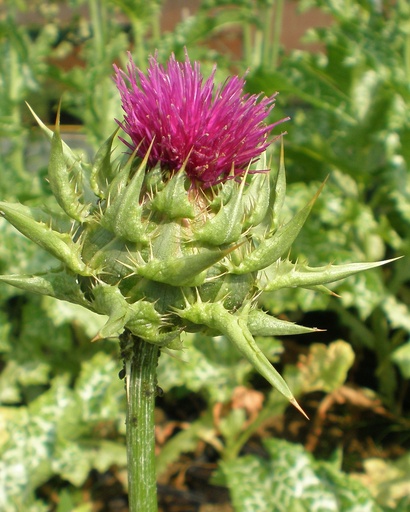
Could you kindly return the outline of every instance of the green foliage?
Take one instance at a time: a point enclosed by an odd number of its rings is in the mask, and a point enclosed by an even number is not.
[[[298,392],[298,394],[308,393],[314,391],[322,391],[329,393],[336,390],[344,384],[346,380],[348,372],[352,367],[354,360],[354,353],[350,345],[342,339],[331,343],[327,346],[319,343],[315,343],[310,346],[309,354],[305,356],[301,356],[297,366],[290,366],[286,371],[286,376]]]
[[[221,463],[221,470],[231,492],[233,504],[237,512],[253,510],[269,510],[273,512],[285,512],[291,510],[297,512],[339,512],[378,512],[382,510],[371,496],[367,488],[351,477],[339,471],[336,463],[317,461],[299,445],[295,445],[279,439],[269,439],[263,443],[267,453],[267,458],[262,458],[252,455],[243,456],[238,460]]]
[[[158,371],[158,379],[161,385],[165,390],[185,386],[191,391],[198,392],[207,396],[211,404],[229,401],[236,386],[246,384],[253,366],[237,352],[232,350],[231,343],[224,336],[213,338],[199,334],[187,334],[184,338],[184,352],[178,357],[169,358],[165,356],[161,359]],[[271,338],[259,338],[258,343],[271,361],[275,361],[283,350],[280,342]]]
[[[387,270],[374,270],[328,286],[342,298],[309,289],[285,289],[261,295],[260,301],[268,312],[278,315],[286,311],[294,318],[315,311],[333,310],[355,349],[373,351],[377,358],[376,387],[386,406],[394,412],[402,408],[399,391],[410,377],[409,314],[410,183],[409,178],[410,153],[409,82],[410,72],[409,5],[401,0],[392,8],[388,2],[306,0],[299,3],[303,8],[318,7],[332,16],[333,26],[309,32],[309,41],[319,43],[322,50],[281,52],[278,42],[281,27],[272,23],[271,12],[281,21],[280,1],[203,1],[198,13],[186,15],[171,33],[159,33],[160,2],[87,2],[92,17],[85,19],[79,10],[85,1],[70,2],[73,16],[63,28],[56,23],[55,4],[39,5],[45,22],[31,29],[18,21],[19,8],[32,9],[35,3],[7,3],[7,15],[0,23],[0,135],[0,199],[18,200],[32,207],[45,204],[55,211],[43,173],[26,173],[34,158],[27,148],[28,135],[24,99],[43,115],[48,103],[57,103],[64,90],[63,107],[82,121],[89,145],[98,146],[112,131],[112,119],[122,117],[111,78],[113,61],[121,61],[131,41],[138,66],[145,65],[147,54],[157,49],[163,62],[172,50],[181,59],[185,45],[192,59],[200,59],[204,70],[218,62],[218,78],[224,79],[228,69],[241,73],[250,68],[246,83],[250,92],[280,93],[279,106],[293,118],[286,126],[286,161],[290,183],[282,212],[285,223],[313,197],[321,182],[329,175],[324,192],[319,196],[305,225],[293,244],[292,256],[300,255],[299,264],[317,266],[406,255]],[[125,466],[123,387],[116,375],[119,369],[116,348],[111,342],[88,343],[103,324],[96,316],[70,304],[24,294],[8,286],[0,286],[0,350],[2,369],[0,377],[0,488],[0,509],[44,512],[51,507],[34,495],[37,488],[56,474],[71,484],[59,494],[58,512],[92,510],[77,491],[92,468],[103,472],[113,464]],[[250,423],[248,410],[230,408],[216,427],[211,411],[216,404],[228,405],[238,386],[251,388],[252,367],[235,352],[224,337],[210,339],[192,333],[184,339],[185,350],[178,358],[160,357],[159,382],[171,400],[178,394],[195,391],[205,397],[205,413],[166,443],[157,459],[160,472],[183,453],[196,450],[199,440],[213,445],[223,460],[217,481],[228,484],[236,510],[338,510],[407,511],[410,505],[405,490],[409,472],[407,455],[393,462],[373,459],[364,461],[363,483],[341,471],[338,463],[317,461],[300,446],[274,439],[265,442],[266,458],[238,454],[267,418],[282,414],[287,404],[272,391]],[[286,380],[298,396],[315,390],[329,393],[343,385],[354,358],[349,343],[338,340],[328,346],[313,344],[305,357],[285,368]],[[52,259],[1,221],[0,226],[0,274],[27,274],[52,267]],[[245,49],[240,60],[231,50],[215,51],[214,40],[226,30],[241,34]],[[257,342],[269,360],[276,363],[285,345],[271,337]],[[60,66],[74,51],[81,58],[68,70]],[[125,25],[118,24],[119,13],[125,14]]]
[[[92,467],[102,472],[114,464],[125,464],[125,450],[121,437],[113,441],[108,440],[107,432],[124,434],[124,404],[122,383],[115,377],[118,369],[118,364],[110,355],[99,352],[83,363],[74,385],[70,387],[70,376],[67,372],[51,379],[49,389],[30,402],[28,406],[1,407],[0,446],[1,460],[0,464],[3,483],[2,503],[7,510],[19,512],[23,510],[42,510],[40,501],[35,499],[35,489],[57,474],[74,486],[82,486]],[[44,383],[43,367],[37,365],[32,371],[31,379],[19,383],[23,386]]]
[[[205,440],[213,446],[225,461],[237,461],[239,452],[250,438],[268,418],[283,413],[286,407],[286,399],[273,390],[266,398],[249,388],[249,379],[252,368],[250,363],[239,359],[237,354],[233,353],[231,346],[224,337],[217,337],[210,340],[200,335],[188,335],[184,341],[186,345],[186,360],[173,359],[160,361],[158,376],[161,385],[165,391],[176,389],[200,392],[208,401],[208,407],[214,407],[221,403],[227,405],[232,401],[231,407],[226,414],[221,417],[217,427],[209,413],[202,416],[185,430],[169,441],[158,458],[158,469],[160,473],[165,470],[167,465],[183,451],[192,450],[196,440]],[[314,391],[332,392],[344,384],[347,374],[353,363],[354,356],[351,347],[345,342],[340,340],[327,347],[321,344],[313,345],[308,355],[299,359],[298,365],[289,365],[285,367],[284,373],[292,388],[300,395]],[[283,350],[282,343],[272,338],[260,338],[258,343],[271,362],[276,362]],[[237,393],[249,396],[255,410],[247,409],[246,401],[237,400],[237,404],[233,404]]]
[[[392,359],[394,363],[398,366],[402,374],[405,379],[410,379],[410,342],[405,343],[407,344],[402,345],[395,350],[392,354]]]
[[[288,174],[291,180],[288,208],[295,212],[321,179],[330,174],[325,193],[318,199],[309,222],[293,246],[293,253],[304,256],[308,264],[332,261],[342,263],[354,253],[358,261],[393,255],[408,255],[410,238],[408,210],[409,198],[409,155],[407,142],[410,131],[408,80],[410,75],[408,29],[410,14],[408,2],[400,2],[394,7],[387,2],[334,2],[302,1],[301,8],[320,7],[333,17],[330,26],[309,31],[306,40],[320,45],[321,50],[313,52],[297,50],[283,55],[280,67],[273,69],[263,65],[251,72],[248,81],[250,90],[280,91],[282,104],[293,105],[292,122],[287,125],[286,147]],[[408,310],[408,266],[403,259],[387,271],[373,272],[350,279],[331,289],[342,296],[338,303],[328,295],[319,296],[308,290],[286,290],[274,295],[262,297],[263,304],[276,315],[278,302],[288,309],[309,311],[328,308],[335,309],[342,323],[350,330],[350,338],[357,348],[371,348],[378,360],[378,391],[388,405],[394,408],[395,392],[400,384],[393,365],[398,361],[393,354],[408,339],[409,329],[400,312]],[[388,324],[400,326],[392,338]]]
[[[357,479],[361,480],[365,485],[368,485],[372,493],[380,504],[388,510],[397,510],[401,512],[407,510],[410,504],[409,489],[409,483],[410,457],[408,452],[394,461],[388,461],[376,458],[364,460],[364,474],[355,475]]]
[[[0,61],[0,150],[0,165],[2,178],[0,182],[0,196],[4,199],[18,196],[26,198],[38,194],[40,188],[37,176],[29,176],[25,160],[25,154],[28,137],[27,129],[23,124],[23,108],[24,102],[30,94],[38,94],[46,79],[50,68],[46,60],[58,36],[57,27],[51,23],[45,23],[35,38],[27,26],[19,23],[18,19],[19,9],[15,2],[7,1],[6,14],[0,19],[0,50],[2,57]]]
[[[0,280],[25,290],[69,301],[109,317],[104,327],[95,335],[94,340],[117,336],[125,329],[142,340],[170,349],[180,347],[179,332],[200,330],[225,335],[254,367],[296,407],[303,412],[286,383],[259,348],[253,336],[254,318],[258,316],[256,334],[278,335],[283,333],[283,320],[279,330],[269,316],[258,310],[257,297],[260,293],[286,288],[312,287],[322,289],[324,285],[385,263],[381,262],[312,268],[287,260],[287,253],[303,226],[323,187],[285,224],[282,219],[285,190],[285,171],[282,151],[279,171],[271,173],[250,172],[240,180],[228,180],[212,187],[212,194],[199,196],[199,191],[187,190],[185,168],[167,178],[161,175],[159,167],[147,168],[149,152],[141,159],[108,157],[112,151],[113,136],[109,137],[98,152],[92,168],[82,163],[60,138],[59,113],[54,134],[39,120],[40,127],[51,142],[48,178],[54,198],[61,210],[57,212],[0,200],[0,211],[4,218],[24,235],[60,261],[60,267],[33,275],[1,276]],[[255,170],[265,169],[266,162],[263,155]],[[265,191],[265,201],[259,201],[261,189]]]

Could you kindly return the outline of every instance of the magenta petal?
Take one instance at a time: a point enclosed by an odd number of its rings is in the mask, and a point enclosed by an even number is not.
[[[124,120],[118,123],[132,141],[124,143],[132,150],[139,146],[138,153],[143,158],[154,138],[154,143],[150,153],[148,164],[151,168],[159,163],[162,169],[172,172],[179,171],[185,162],[185,171],[195,186],[209,187],[227,178],[233,169],[235,175],[243,174],[248,165],[256,160],[269,144],[268,135],[272,128],[286,119],[267,126],[265,120],[274,106],[276,94],[269,97],[245,94],[244,89],[245,80],[236,76],[231,77],[215,89],[214,79],[215,69],[205,82],[197,62],[192,65],[186,53],[185,62],[177,62],[172,54],[165,68],[158,63],[156,56],[151,56],[147,74],[142,73],[135,65],[130,54],[126,72],[114,66],[116,84],[121,96]]]

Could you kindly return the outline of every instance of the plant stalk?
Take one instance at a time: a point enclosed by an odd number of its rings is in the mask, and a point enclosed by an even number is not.
[[[127,403],[126,426],[126,439],[127,451],[129,512],[158,512],[157,495],[155,457],[154,407],[157,387],[156,376],[156,370],[158,362],[159,350],[157,346],[146,342],[126,331],[120,338],[121,353],[124,361]]]
[[[283,20],[284,0],[277,0],[276,4],[276,8],[274,12],[270,12],[270,17],[274,16],[273,35],[272,48],[270,52],[271,54],[271,59],[269,62],[269,55],[265,55],[264,64],[270,65],[272,69],[276,71],[278,67],[279,56],[280,52],[281,36],[283,24]]]

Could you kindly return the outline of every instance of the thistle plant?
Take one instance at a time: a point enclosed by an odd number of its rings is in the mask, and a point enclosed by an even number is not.
[[[266,379],[295,406],[301,410],[286,383],[258,347],[253,336],[272,336],[305,333],[314,330],[272,317],[257,307],[260,293],[287,287],[307,287],[327,291],[326,284],[382,263],[369,263],[336,265],[314,268],[288,258],[290,248],[308,216],[317,195],[291,219],[284,221],[280,214],[285,197],[285,173],[282,154],[278,172],[270,172],[265,152],[272,141],[269,134],[283,119],[273,124],[265,123],[275,104],[275,98],[244,94],[245,78],[233,77],[215,88],[214,81],[215,69],[205,82],[198,63],[192,65],[187,55],[184,62],[177,62],[173,55],[165,68],[151,57],[147,75],[136,68],[131,57],[126,71],[115,68],[115,81],[121,97],[125,119],[117,122],[124,132],[124,151],[116,157],[113,151],[119,127],[97,153],[91,166],[81,162],[61,139],[58,119],[53,133],[34,115],[52,144],[48,177],[57,208],[43,208],[0,202],[1,215],[24,235],[54,256],[59,263],[55,268],[36,275],[2,275],[1,281],[23,289],[79,304],[109,318],[93,340],[119,336],[127,400],[127,441],[130,510],[150,512],[157,509],[154,452],[153,408],[157,388],[156,369],[159,352],[178,353],[182,348],[181,333],[203,330],[211,335],[225,335]]]

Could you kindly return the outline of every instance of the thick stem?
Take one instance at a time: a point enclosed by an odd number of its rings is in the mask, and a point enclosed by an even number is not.
[[[129,512],[158,512],[155,461],[154,410],[156,391],[156,369],[158,362],[159,351],[158,347],[144,341],[126,331],[121,337],[121,347],[125,370],[127,402],[126,434],[128,473]]]

